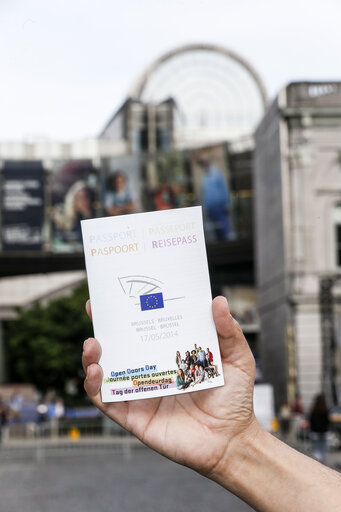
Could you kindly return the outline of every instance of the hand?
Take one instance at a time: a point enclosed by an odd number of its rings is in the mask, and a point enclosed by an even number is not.
[[[136,436],[144,443],[165,456],[179,463],[189,466],[207,476],[213,477],[221,465],[228,465],[231,452],[235,444],[242,443],[245,436],[253,436],[258,427],[253,411],[253,392],[255,369],[255,363],[249,347],[238,324],[230,315],[226,299],[218,296],[213,302],[213,315],[218,334],[221,352],[225,385],[214,389],[164,397],[123,402],[109,403],[102,403],[100,389],[103,378],[102,370],[98,363],[101,353],[100,345],[97,340],[90,338],[84,342],[82,361],[86,377],[84,385],[86,392],[94,404],[108,416]],[[91,319],[90,301],[85,307]]]

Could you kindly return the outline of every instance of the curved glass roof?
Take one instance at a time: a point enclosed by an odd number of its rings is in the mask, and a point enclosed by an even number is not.
[[[175,121],[175,137],[177,147],[185,146],[189,144],[204,143],[222,140],[231,140],[252,133],[263,114],[265,105],[265,93],[264,88],[258,76],[245,61],[227,50],[207,49],[202,46],[176,50],[159,59],[145,74],[138,85],[138,97],[145,102],[158,103],[171,97],[175,100],[177,107],[177,113]]]

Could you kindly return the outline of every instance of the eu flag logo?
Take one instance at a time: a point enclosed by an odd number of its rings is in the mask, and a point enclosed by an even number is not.
[[[155,293],[151,294],[141,295],[140,298],[141,311],[151,310],[156,309],[164,308],[163,294],[161,293]]]

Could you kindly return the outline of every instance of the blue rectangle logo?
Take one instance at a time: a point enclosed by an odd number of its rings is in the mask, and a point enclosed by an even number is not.
[[[156,309],[164,308],[163,294],[161,293],[155,293],[151,294],[141,295],[140,298],[141,311],[151,310]]]

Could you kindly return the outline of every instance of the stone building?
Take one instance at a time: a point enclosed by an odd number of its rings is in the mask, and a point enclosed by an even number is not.
[[[254,182],[255,206],[255,253],[261,327],[260,346],[264,381],[272,382],[275,387],[277,406],[286,398],[293,399],[295,393],[302,394],[306,408],[310,405],[313,396],[322,389],[326,392],[330,402],[340,400],[340,322],[341,309],[337,287],[341,274],[341,83],[295,82],[282,89],[256,130],[255,139]]]

